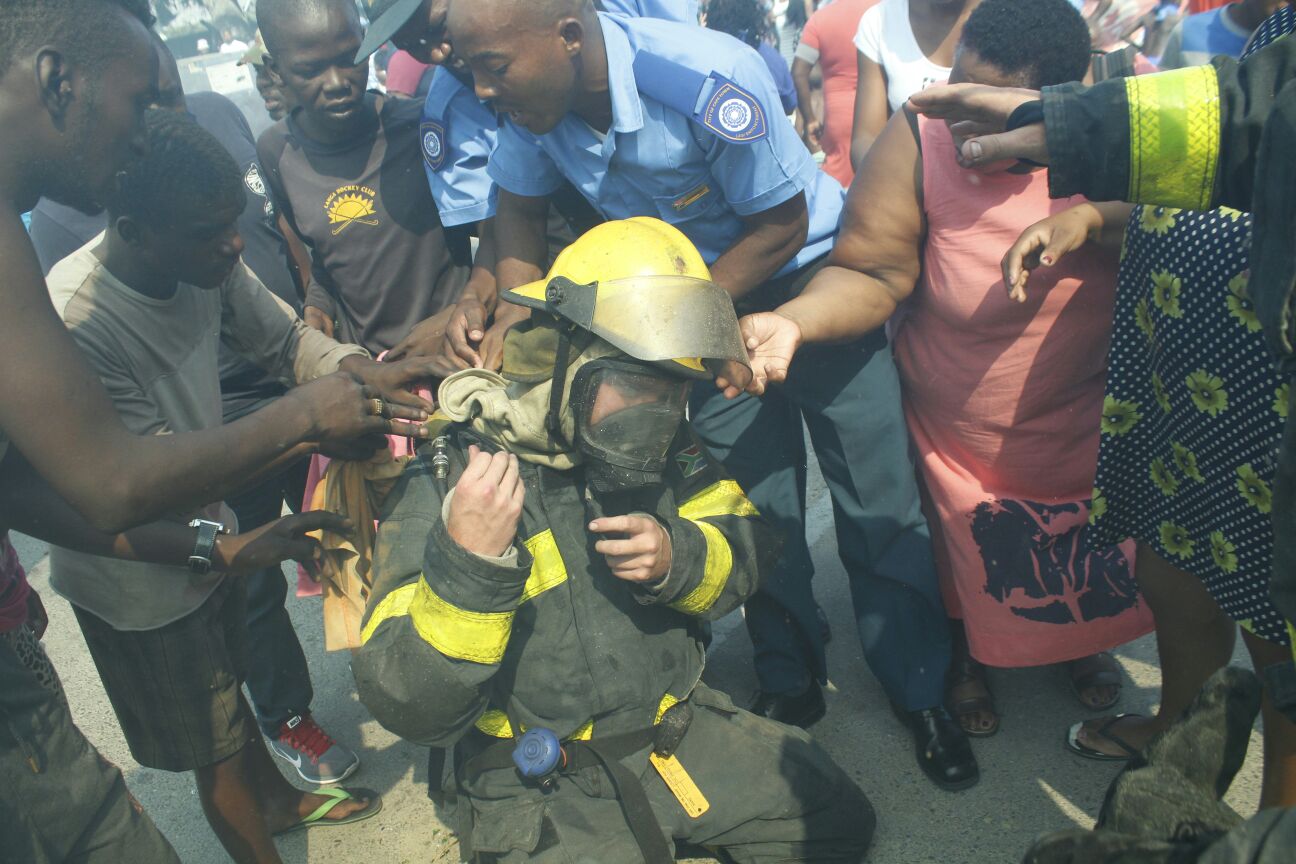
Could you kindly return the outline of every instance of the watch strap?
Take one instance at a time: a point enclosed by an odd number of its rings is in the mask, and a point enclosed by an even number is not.
[[[198,530],[193,550],[188,560],[188,564],[191,571],[198,575],[205,575],[210,572],[214,550],[216,538],[223,530],[223,526],[218,523],[205,520],[194,520],[190,525]]]

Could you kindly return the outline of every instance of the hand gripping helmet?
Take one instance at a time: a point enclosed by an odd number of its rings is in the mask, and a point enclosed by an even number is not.
[[[615,348],[618,354],[584,362],[572,378],[569,403],[575,413],[578,449],[587,457],[591,485],[603,492],[659,482],[672,440],[681,422],[691,381],[721,376],[740,385],[750,378],[749,363],[730,296],[711,280],[708,268],[691,242],[679,230],[655,218],[639,217],[606,223],[590,230],[558,256],[547,278],[503,293],[502,298],[547,316],[558,330],[548,424],[551,433],[559,434],[559,414],[570,364],[594,337]]]

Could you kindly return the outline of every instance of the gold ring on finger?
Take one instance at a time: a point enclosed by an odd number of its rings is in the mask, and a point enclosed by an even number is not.
[[[376,416],[384,416],[386,409],[386,405],[383,399],[379,398],[370,399],[372,412]]]

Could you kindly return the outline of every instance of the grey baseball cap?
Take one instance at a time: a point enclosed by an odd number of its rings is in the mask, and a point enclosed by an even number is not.
[[[356,56],[356,62],[361,63],[374,53],[393,37],[410,19],[419,8],[423,0],[362,0],[362,5],[370,22],[364,38]]]

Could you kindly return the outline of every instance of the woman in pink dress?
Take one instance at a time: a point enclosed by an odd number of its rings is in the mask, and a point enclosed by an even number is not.
[[[954,140],[943,122],[918,120],[903,110],[892,118],[862,166],[849,195],[842,231],[827,268],[796,298],[770,314],[745,319],[755,370],[778,381],[784,357],[802,342],[834,342],[882,327],[905,302],[904,318],[892,322],[906,415],[918,456],[946,604],[971,654],[953,674],[949,702],[970,735],[992,735],[999,723],[980,663],[1014,668],[1069,661],[1073,689],[1090,710],[1115,701],[1120,691],[1116,665],[1105,651],[1150,631],[1151,615],[1136,593],[1131,548],[1087,549],[1077,541],[1090,513],[1114,298],[1117,250],[1098,250],[1050,269],[1051,286],[1020,304],[1009,299],[999,268],[1002,244],[1036,221],[1077,202],[1049,200],[1046,174],[1012,164],[973,173],[956,165]],[[1032,88],[1081,79],[1089,65],[1088,29],[1068,0],[985,0],[967,19],[951,80]]]
[[[880,0],[836,0],[814,13],[804,27],[792,67],[792,75],[798,89],[798,106],[808,143],[817,143],[825,153],[824,170],[848,188],[854,175],[850,159],[850,145],[858,74],[857,51],[853,39],[864,12]],[[810,93],[809,78],[814,65],[820,66],[823,83],[823,116],[819,117]]]

